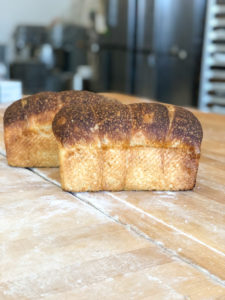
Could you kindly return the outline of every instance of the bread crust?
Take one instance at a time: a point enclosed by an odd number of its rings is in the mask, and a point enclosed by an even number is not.
[[[115,143],[122,141],[124,145],[130,136],[131,123],[128,106],[119,103],[115,103],[113,99],[106,102],[103,98],[101,101],[97,101],[94,103],[90,103],[85,104],[78,102],[74,103],[69,106],[65,106],[55,117],[52,125],[55,136],[63,145],[72,146],[77,142],[83,143],[100,142],[104,144]]]
[[[200,147],[203,136],[202,126],[201,125],[199,121],[194,115],[193,113],[181,107],[176,106],[175,109],[174,116],[172,122],[171,129],[168,136],[168,142],[172,145],[174,141],[179,141],[181,145],[183,144],[188,146],[193,147],[196,153],[200,153]]]
[[[65,147],[70,147],[79,142],[86,143],[98,140],[101,144],[110,145],[120,142],[124,147],[129,146],[146,146],[170,148],[189,148],[197,154],[200,153],[200,148],[203,135],[202,127],[200,123],[193,113],[181,107],[173,106],[173,113],[170,106],[170,112],[167,105],[156,103],[140,103],[125,105],[120,103],[116,104],[109,101],[108,103],[88,103],[86,104],[75,102],[70,105],[63,108],[56,114],[53,123],[53,131],[58,141]]]
[[[20,121],[26,121],[32,117],[43,116],[45,113],[51,121],[51,115],[49,115],[49,112],[55,113],[59,111],[64,105],[68,105],[72,101],[80,101],[83,103],[87,103],[91,101],[96,101],[100,98],[105,99],[105,97],[88,91],[79,91],[67,90],[69,91],[55,92],[41,92],[16,101],[9,106],[6,110],[4,114],[4,127],[10,126],[17,125],[16,123]],[[41,118],[38,119],[41,120]]]

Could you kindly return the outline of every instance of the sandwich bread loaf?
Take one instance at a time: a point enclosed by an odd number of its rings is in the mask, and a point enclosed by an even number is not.
[[[189,111],[184,108],[156,103],[143,103],[124,105],[120,103],[113,103],[100,101],[90,102],[85,103],[79,102],[73,102],[68,106],[64,106],[56,115],[53,121],[53,131],[59,147],[59,154],[61,181],[64,190],[75,192],[109,190],[113,191],[126,190],[188,190],[194,188],[198,167],[202,137],[202,127],[197,118]]]

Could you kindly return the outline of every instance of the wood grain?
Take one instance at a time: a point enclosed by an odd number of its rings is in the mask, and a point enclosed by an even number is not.
[[[7,167],[4,156],[0,160],[0,216],[0,298],[9,299],[114,299],[137,299],[225,299],[225,177],[225,140],[224,136],[225,116],[195,112],[202,123],[204,132],[201,161],[195,190],[190,192],[122,192],[80,193],[73,195],[60,190],[58,168],[29,170]],[[0,151],[4,154],[2,134],[0,140]],[[125,101],[143,101],[132,97]],[[116,97],[123,100],[127,99],[117,94]],[[0,112],[2,117],[4,107]]]

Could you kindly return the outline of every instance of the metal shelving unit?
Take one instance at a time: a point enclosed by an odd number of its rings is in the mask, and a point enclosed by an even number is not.
[[[200,85],[199,102],[199,107],[201,110],[214,112],[225,113],[225,0],[208,0],[207,5],[207,11],[205,27],[205,31],[203,51]]]

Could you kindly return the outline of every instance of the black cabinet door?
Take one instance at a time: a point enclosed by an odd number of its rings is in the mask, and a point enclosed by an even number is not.
[[[155,59],[153,55],[151,54],[146,54],[138,53],[136,56],[136,63],[135,82],[134,80],[135,86],[134,93],[139,96],[151,98],[155,98],[156,96],[156,78]]]
[[[154,0],[138,0],[137,3],[137,8],[136,39],[136,49],[139,51],[145,51],[152,52],[154,49]]]
[[[107,32],[99,36],[99,41],[100,45],[105,46],[112,46],[117,48],[119,47],[124,48],[128,48],[130,49],[134,47],[135,33],[136,8],[136,0],[104,0],[103,4],[104,3],[106,18]]]
[[[202,34],[204,25],[205,5],[206,5],[205,0],[155,0],[155,17],[154,21],[155,27],[155,43],[156,51],[162,53],[168,54],[176,48],[182,49],[186,51],[188,56],[192,54],[195,49],[198,49],[198,46],[202,39]]]
[[[99,53],[95,54],[93,58],[95,62],[96,66],[94,73],[94,77],[92,80],[92,89],[96,91],[115,91],[127,93],[131,93],[132,85],[131,87],[132,79],[131,81],[132,71],[132,65],[133,53],[129,51],[120,50],[112,49],[114,50],[105,49],[101,49]]]
[[[203,38],[203,34],[205,7],[206,0],[157,0],[155,3],[155,34],[154,38],[155,44],[156,70],[156,82],[157,86],[156,91],[156,97],[158,100],[180,105],[195,105],[197,100],[196,84],[199,79],[201,47]]]
[[[188,106],[195,104],[196,99],[195,88],[194,90],[195,85],[196,73],[195,69],[196,67],[194,59],[187,59],[183,61],[179,60],[174,57],[169,57],[161,55],[157,57],[156,61],[157,65],[157,91],[156,89],[157,100],[164,102],[170,103],[175,105]]]

